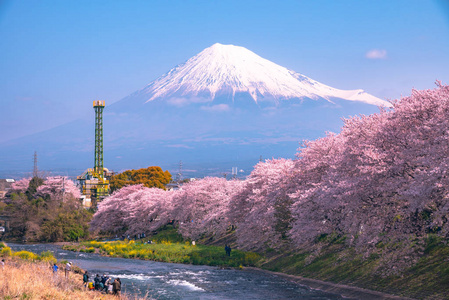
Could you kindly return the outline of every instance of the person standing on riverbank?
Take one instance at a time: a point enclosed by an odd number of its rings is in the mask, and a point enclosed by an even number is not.
[[[1,269],[4,269],[5,264],[5,260],[3,258],[0,262],[0,265]]]
[[[230,255],[232,248],[226,244],[225,247],[225,251],[227,256],[231,256]]]
[[[113,284],[113,294],[119,296],[120,298],[121,286],[121,282],[120,278],[116,278],[113,283],[112,286]]]
[[[108,288],[106,293],[109,294],[113,294],[113,283],[109,282]],[[109,280],[110,282],[110,279]]]
[[[83,276],[83,284],[86,289],[88,286],[89,278],[88,271],[85,271],[84,275]]]
[[[65,267],[65,278],[68,278],[69,277],[69,273],[72,269],[72,263],[70,262],[68,262]]]

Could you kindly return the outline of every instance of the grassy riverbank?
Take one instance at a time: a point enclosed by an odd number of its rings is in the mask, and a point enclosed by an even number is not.
[[[131,258],[173,263],[179,263],[199,265],[205,265],[225,267],[231,267],[256,266],[262,257],[257,253],[232,250],[231,255],[227,256],[223,247],[200,245],[194,245],[189,241],[181,243],[162,240],[152,244],[148,244],[141,241],[126,241],[100,242],[92,241],[62,246],[66,250],[85,252],[94,252],[113,257]]]
[[[430,237],[424,251],[424,255],[408,268],[390,275],[384,275],[390,270],[386,270],[385,261],[389,255],[396,255],[392,253],[377,253],[366,257],[352,249],[338,243],[330,243],[322,249],[319,255],[308,253],[286,253],[275,255],[265,261],[261,267],[268,270],[341,284],[354,286],[415,299],[449,299],[449,247],[440,240],[436,240]],[[404,258],[398,256],[393,258],[399,260]]]
[[[82,285],[82,275],[74,272],[69,272],[69,278],[65,278],[63,268],[63,262],[59,262],[60,270],[56,275],[52,270],[52,265],[57,262],[56,258],[48,251],[38,254],[26,251],[22,251],[14,252],[3,243],[0,242],[0,257],[5,260],[5,266],[0,268],[0,299],[54,299],[77,300],[81,299],[92,300],[104,300],[113,299],[117,300],[116,296],[102,294],[98,292],[85,290]],[[125,295],[120,299],[131,299]],[[138,298],[131,298],[137,300]]]
[[[449,247],[440,239],[430,235],[427,240],[422,255],[407,269],[396,272],[393,265],[389,270],[387,260],[394,261],[404,259],[389,247],[379,245],[378,252],[367,257],[351,248],[347,247],[341,239],[320,240],[321,248],[319,254],[306,252],[299,253],[279,252],[269,251],[263,255],[255,253],[236,250],[232,250],[231,257],[226,256],[223,246],[217,246],[198,244],[194,245],[189,241],[183,241],[174,228],[168,227],[161,231],[156,236],[150,237],[156,244],[146,244],[141,241],[87,242],[63,246],[68,250],[87,252],[95,252],[108,256],[151,260],[165,262],[195,264],[228,267],[241,267],[250,266],[272,271],[356,287],[417,299],[449,299]],[[227,236],[227,240],[232,242],[232,236]]]
[[[192,241],[185,241],[172,225],[167,225],[155,235],[150,238],[134,241],[135,240],[115,241],[103,242],[91,241],[64,245],[63,249],[67,250],[92,253],[93,252],[113,257],[131,258],[164,262],[214,266],[240,268],[246,266],[258,266],[262,259],[262,255],[252,252],[247,252],[233,249],[230,256],[227,256],[223,246],[216,246],[200,244],[193,245]],[[144,243],[151,239],[154,243],[150,244]]]

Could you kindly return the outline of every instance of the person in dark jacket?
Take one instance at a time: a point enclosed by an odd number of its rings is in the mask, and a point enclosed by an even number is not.
[[[107,293],[109,282],[110,284],[109,276],[104,274],[102,278],[102,282],[104,289],[105,292]]]
[[[83,283],[84,287],[86,287],[87,288],[89,280],[89,278],[88,271],[84,271],[86,272],[83,274]]]
[[[121,288],[121,282],[120,278],[116,278],[113,283],[113,294],[119,296],[120,296]]]
[[[231,256],[230,255],[232,248],[228,245],[226,243],[225,247],[225,251],[227,256]]]
[[[103,287],[103,285],[101,281],[101,276],[100,278],[99,274],[96,274],[96,277],[94,278],[95,288],[97,290],[101,290]]]

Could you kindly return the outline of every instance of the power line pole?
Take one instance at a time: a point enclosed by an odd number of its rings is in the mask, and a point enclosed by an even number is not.
[[[179,166],[178,173],[176,175],[176,180],[179,184],[182,180],[182,165],[183,167],[182,161],[179,162]]]
[[[38,161],[37,157],[37,153],[35,150],[34,155],[34,161],[33,174],[33,178],[36,177],[38,177],[38,170],[37,161]]]

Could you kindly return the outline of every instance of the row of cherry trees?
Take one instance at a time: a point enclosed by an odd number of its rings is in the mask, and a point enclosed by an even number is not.
[[[393,109],[382,109],[377,114],[353,117],[345,120],[343,128],[339,134],[330,133],[320,139],[305,142],[299,147],[296,160],[274,159],[259,163],[247,179],[242,181],[208,177],[185,184],[180,191],[169,191],[137,185],[124,187],[99,204],[99,208],[91,224],[92,228],[110,232],[131,234],[152,231],[172,221],[179,223],[179,231],[183,236],[194,239],[207,235],[221,236],[231,225],[236,228],[237,242],[240,248],[256,250],[281,247],[301,247],[321,236],[331,235],[344,236],[350,245],[361,247],[424,236],[428,233],[436,233],[445,237],[449,236],[448,170],[449,166],[449,86],[438,83],[436,90],[413,91],[412,95],[392,102]]]

